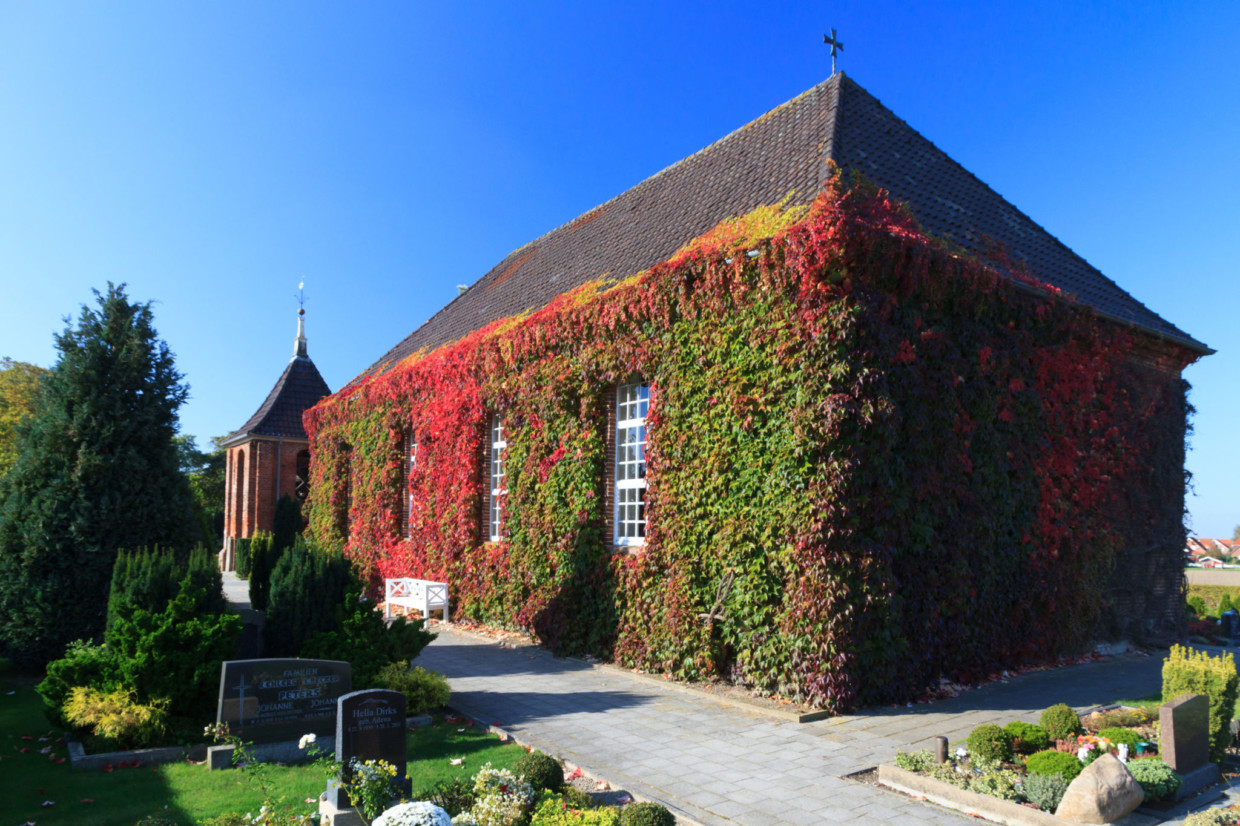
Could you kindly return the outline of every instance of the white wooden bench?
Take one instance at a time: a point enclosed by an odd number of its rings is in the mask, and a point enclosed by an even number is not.
[[[424,619],[430,619],[430,611],[441,610],[444,623],[449,622],[449,603],[447,583],[410,578],[387,578],[385,582],[386,597],[385,602],[385,619],[391,619],[393,606],[403,606],[407,612],[411,609],[419,610]]]

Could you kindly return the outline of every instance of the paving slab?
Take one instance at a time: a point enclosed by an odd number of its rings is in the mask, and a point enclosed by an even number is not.
[[[1124,696],[1142,696],[1159,690],[1161,658],[1130,657],[1021,676],[931,704],[869,709],[863,713],[802,724],[714,701],[709,695],[691,693],[573,659],[557,659],[538,649],[506,646],[439,625],[439,638],[421,654],[418,664],[447,674],[453,688],[453,707],[481,721],[500,724],[518,740],[559,757],[643,798],[655,800],[705,826],[740,824],[747,826],[844,822],[853,824],[925,822],[960,824],[977,821],[844,779],[845,775],[891,760],[895,753],[940,734],[956,742],[984,721],[1036,720],[1041,709],[1059,701],[1082,708]]]

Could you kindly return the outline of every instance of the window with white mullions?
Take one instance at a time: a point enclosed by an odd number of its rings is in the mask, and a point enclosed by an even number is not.
[[[618,545],[644,545],[646,523],[645,510],[646,486],[646,448],[647,444],[646,421],[649,403],[649,384],[637,381],[620,385],[617,389],[616,407],[615,532],[614,542]]]
[[[506,448],[506,439],[501,419],[497,416],[492,418],[491,431],[490,476],[490,487],[491,491],[490,502],[489,537],[490,541],[499,541],[501,537],[501,522],[500,499],[506,492],[505,483],[504,452]]]

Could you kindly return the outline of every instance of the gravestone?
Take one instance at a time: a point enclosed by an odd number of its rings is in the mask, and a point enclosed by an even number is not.
[[[308,733],[327,735],[335,732],[337,698],[351,691],[350,663],[341,661],[301,659],[253,659],[226,661],[222,663],[217,723],[227,723],[232,734],[241,740],[253,743],[270,743],[297,739]]]
[[[396,779],[405,793],[409,792],[407,778],[406,697],[402,692],[380,689],[370,689],[350,693],[339,698],[337,704],[335,739],[335,760],[342,765],[343,782],[347,783],[353,775],[350,761],[383,760],[396,767]],[[345,789],[334,781],[328,785],[328,800],[336,809],[344,809],[351,805]]]
[[[1184,778],[1178,797],[1184,797],[1193,794],[1217,781],[1220,776],[1218,768],[1209,758],[1209,702],[1206,696],[1195,694],[1187,694],[1160,707],[1159,749],[1162,760]]]

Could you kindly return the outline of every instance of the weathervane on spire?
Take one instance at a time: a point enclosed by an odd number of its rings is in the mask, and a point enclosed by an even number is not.
[[[297,337],[295,340],[295,347],[294,358],[308,356],[307,342],[305,337],[304,324],[304,279],[298,285],[299,292],[296,295],[299,305],[298,316],[298,326]]]
[[[832,28],[830,36],[824,35],[824,44],[831,46],[832,69],[832,75],[836,74],[836,60],[837,52],[843,50],[844,46],[837,38],[836,29]]]

